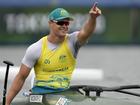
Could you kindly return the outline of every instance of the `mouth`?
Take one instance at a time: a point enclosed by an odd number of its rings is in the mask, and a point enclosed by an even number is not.
[[[60,27],[59,30],[63,32],[68,32],[68,28],[64,27]]]

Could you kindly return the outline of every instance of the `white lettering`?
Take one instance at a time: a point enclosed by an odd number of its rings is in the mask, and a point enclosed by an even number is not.
[[[34,32],[49,31],[48,20],[47,14],[38,14],[40,13],[32,14],[25,14],[21,13],[23,14],[8,14],[4,17],[7,17],[5,18],[6,22],[6,28],[8,33],[15,33],[15,32],[19,34],[31,32]],[[88,16],[87,14],[73,14],[74,20],[70,26],[70,31],[80,30],[80,29],[86,20]],[[97,23],[95,31],[96,34],[101,34],[105,31],[106,27],[106,21],[103,15],[102,15],[97,18]]]

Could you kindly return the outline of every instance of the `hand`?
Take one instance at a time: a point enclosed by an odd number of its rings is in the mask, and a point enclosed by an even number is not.
[[[97,16],[101,15],[101,11],[97,6],[98,3],[96,1],[91,9],[90,8],[89,14],[94,17],[99,17]]]

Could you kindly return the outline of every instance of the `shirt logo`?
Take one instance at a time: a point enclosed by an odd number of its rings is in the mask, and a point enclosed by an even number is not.
[[[59,57],[59,61],[62,63],[66,62],[66,55],[60,55]]]
[[[45,59],[44,62],[46,64],[50,64],[50,60],[49,59]]]

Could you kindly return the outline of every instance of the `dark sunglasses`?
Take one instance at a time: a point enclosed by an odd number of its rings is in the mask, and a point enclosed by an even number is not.
[[[58,25],[62,26],[65,25],[67,26],[71,23],[69,21],[51,21],[57,24]]]

